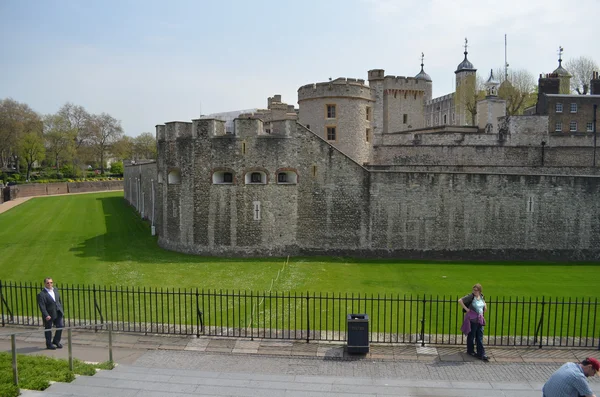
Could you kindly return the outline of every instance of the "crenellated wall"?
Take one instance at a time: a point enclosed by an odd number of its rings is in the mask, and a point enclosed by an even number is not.
[[[264,134],[259,120],[237,119],[236,135],[219,133],[222,121],[201,119],[186,123],[170,123],[157,127],[159,156],[157,162],[126,167],[125,197],[149,219],[148,188],[155,181],[157,225],[160,246],[168,249],[204,255],[242,256],[329,255],[391,257],[540,259],[598,259],[600,255],[600,203],[596,198],[600,192],[600,176],[543,175],[548,168],[528,168],[528,175],[511,174],[508,166],[501,175],[493,169],[473,168],[474,172],[461,172],[469,169],[469,164],[450,172],[435,168],[433,159],[429,159],[428,168],[419,173],[417,166],[363,167],[300,124],[290,120],[282,121],[276,133]],[[513,147],[515,159],[524,157],[523,147]],[[281,172],[294,177],[282,181],[278,176]],[[253,184],[252,173],[260,175],[259,182]],[[222,177],[224,173],[231,174],[231,179]],[[160,135],[162,129],[173,133]],[[172,178],[175,171],[180,178]]]

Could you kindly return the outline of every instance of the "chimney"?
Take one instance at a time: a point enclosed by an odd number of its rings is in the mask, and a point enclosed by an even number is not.
[[[592,75],[592,79],[590,81],[590,95],[600,95],[600,74],[598,71],[594,71]]]

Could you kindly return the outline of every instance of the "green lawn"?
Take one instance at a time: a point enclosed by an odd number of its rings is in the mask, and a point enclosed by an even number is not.
[[[486,296],[598,297],[597,288],[600,283],[600,266],[596,263],[582,263],[478,262],[465,263],[385,260],[355,260],[344,258],[290,258],[288,266],[282,268],[286,258],[250,259],[226,259],[185,255],[160,249],[148,226],[123,199],[122,192],[35,198],[0,215],[0,280],[24,281],[40,283],[45,276],[52,276],[57,283],[80,284],[245,290],[263,291],[269,289],[279,270],[284,269],[272,289],[277,291],[391,294],[455,296],[467,293],[475,282],[482,283]]]

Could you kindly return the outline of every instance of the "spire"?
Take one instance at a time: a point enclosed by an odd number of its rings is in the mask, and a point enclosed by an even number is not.
[[[430,76],[424,71],[424,53],[422,53],[421,56],[421,69],[419,73],[415,76],[416,79],[420,79],[431,82],[432,80]]]
[[[563,47],[559,46],[558,52],[559,57],[558,62],[559,60],[559,64],[558,68],[554,70],[553,74],[555,74],[559,76],[571,76],[567,70],[562,67],[562,55],[564,51]]]
[[[467,47],[468,49],[468,40],[466,37],[464,47],[465,51],[464,52],[464,60],[457,66],[457,70],[454,72],[457,73],[463,71],[476,71],[476,70],[473,65],[467,58],[468,52]]]

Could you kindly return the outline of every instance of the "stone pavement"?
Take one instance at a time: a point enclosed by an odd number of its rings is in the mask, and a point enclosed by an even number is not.
[[[43,393],[29,392],[23,396],[85,396],[90,395],[190,397],[195,396],[397,396],[504,396],[539,397],[542,384],[563,362],[578,361],[589,356],[600,357],[600,351],[596,349],[504,348],[488,347],[487,351],[491,359],[488,364],[463,354],[464,346],[436,346],[373,344],[367,355],[350,355],[345,351],[343,343],[332,343],[279,340],[256,340],[168,335],[153,335],[114,333],[113,338],[113,358],[119,365],[114,371],[103,371],[93,377],[80,377],[71,384],[55,384]],[[108,359],[108,336],[107,332],[73,331],[73,356],[88,361],[104,361]],[[17,335],[17,349],[23,354],[41,354],[67,358],[66,333],[63,342],[65,348],[52,351],[46,350],[41,329],[30,329],[30,333]],[[9,333],[29,330],[21,327],[0,328],[0,351],[10,351]],[[591,380],[593,390],[600,391],[600,379],[596,378]]]

